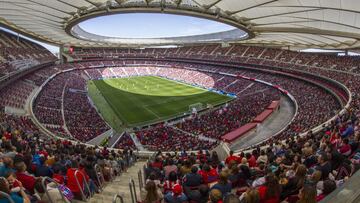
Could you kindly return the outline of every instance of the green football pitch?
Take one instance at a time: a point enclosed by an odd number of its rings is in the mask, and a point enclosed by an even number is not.
[[[205,108],[209,104],[215,106],[232,100],[232,98],[227,96],[216,93],[200,88],[179,82],[155,76],[135,76],[137,77],[95,80],[88,81],[88,88],[89,94],[92,100],[104,119],[116,130],[120,125],[128,127],[140,126],[173,118],[185,113],[189,113],[189,106],[195,104],[202,103]]]

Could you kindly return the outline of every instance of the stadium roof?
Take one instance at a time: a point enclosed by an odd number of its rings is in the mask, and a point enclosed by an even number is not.
[[[359,0],[0,0],[0,23],[13,30],[40,40],[59,45],[63,44],[77,46],[124,46],[178,44],[201,42],[227,41],[254,44],[299,48],[346,49],[360,47],[360,5]],[[202,41],[199,35],[194,38],[171,40],[157,39],[148,40],[142,39],[104,39],[100,36],[86,35],[73,31],[80,27],[75,26],[81,21],[98,16],[116,13],[126,13],[129,12],[158,12],[189,15],[215,20],[235,26],[244,32],[239,32],[248,34],[234,38],[230,38],[222,32],[220,37],[216,35]]]

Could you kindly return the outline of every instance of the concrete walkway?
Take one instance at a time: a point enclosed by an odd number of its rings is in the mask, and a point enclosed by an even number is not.
[[[265,121],[263,124],[258,125],[257,130],[245,136],[241,137],[234,142],[230,145],[230,149],[235,151],[249,147],[258,143],[272,136],[288,125],[289,125],[295,113],[295,107],[290,99],[284,96],[281,97],[280,107],[279,111],[276,112],[267,119]]]

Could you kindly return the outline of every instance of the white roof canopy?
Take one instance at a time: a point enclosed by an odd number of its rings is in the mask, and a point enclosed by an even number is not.
[[[235,26],[249,33],[250,38],[243,40],[232,40],[241,43],[310,48],[346,49],[360,47],[360,0],[354,0],[0,0],[0,23],[14,30],[53,44],[64,44],[76,46],[122,46],[147,45],[146,41],[140,40],[129,42],[120,40],[116,42],[111,40],[105,41],[89,40],[77,37],[71,33],[72,27],[83,20],[102,15],[125,12],[162,12],[196,16],[221,21]],[[182,43],[195,43],[190,41],[182,41]]]

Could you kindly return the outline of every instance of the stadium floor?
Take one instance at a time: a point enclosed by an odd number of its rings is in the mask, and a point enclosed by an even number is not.
[[[202,103],[204,107],[210,104],[214,106],[225,103],[233,99],[233,98],[179,82],[155,76],[137,76],[135,77],[98,80],[88,81],[88,88],[89,94],[100,112],[110,125],[119,125],[115,120],[115,116],[120,119],[125,126],[130,127],[139,126],[170,119],[189,112],[189,106],[198,103]],[[103,114],[116,114],[111,116]],[[92,91],[98,91],[98,93],[90,92]],[[103,97],[103,99],[93,97]]]

